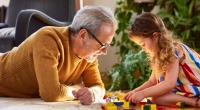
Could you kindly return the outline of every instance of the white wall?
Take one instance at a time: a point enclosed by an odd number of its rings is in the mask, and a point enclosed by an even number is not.
[[[116,1],[118,0],[83,0],[83,5],[100,5],[105,6],[110,8],[114,11],[116,7]]]
[[[112,66],[113,65],[117,63],[118,61],[118,56],[114,53],[116,53],[116,47],[111,47],[109,50],[107,55],[103,56],[99,56],[99,67],[101,72],[107,72]],[[83,5],[100,5],[108,7],[112,9],[113,11],[113,13],[116,7],[116,1],[118,0],[83,0]],[[8,6],[9,0],[0,0],[0,6],[4,5],[7,6]]]
[[[9,0],[0,0],[0,6],[4,5],[7,6],[8,6]]]

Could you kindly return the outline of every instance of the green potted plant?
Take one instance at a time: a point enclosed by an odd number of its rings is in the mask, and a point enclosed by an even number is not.
[[[167,28],[173,31],[175,35],[185,43],[197,51],[200,52],[200,42],[199,44],[200,38],[200,1],[198,0],[157,0],[156,3],[160,8],[158,15],[163,19],[167,26]]]

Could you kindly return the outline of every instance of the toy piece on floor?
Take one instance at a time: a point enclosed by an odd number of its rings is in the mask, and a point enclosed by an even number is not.
[[[141,106],[141,110],[157,110],[157,108],[156,104],[146,104]]]
[[[123,99],[125,95],[124,93],[118,92],[110,93],[112,92],[107,92],[105,96],[104,95],[104,99],[106,103],[103,105],[102,104],[102,109],[107,110],[117,110],[117,108],[128,109],[129,109],[130,103],[128,101],[123,100]],[[133,105],[140,106],[144,105],[143,106],[146,104],[152,104],[151,100],[148,99],[147,98],[145,102],[136,103],[138,104],[131,103]],[[155,105],[152,105],[152,107],[150,105],[150,108],[154,107],[157,105],[153,104]],[[148,109],[148,106],[147,107]]]
[[[116,97],[120,100],[124,100],[123,99],[125,95],[126,94],[120,91],[112,92],[108,92],[107,90],[105,97]],[[105,98],[104,97],[104,99],[105,99]]]
[[[164,110],[166,109],[162,106],[157,106],[157,105],[152,103],[151,101],[151,103],[147,101],[149,103],[142,105],[141,106],[141,110]],[[188,106],[186,104],[182,102],[179,102],[173,105],[168,106],[168,107],[175,108],[184,108]]]
[[[147,99],[147,104],[153,104],[151,100],[147,98],[146,101]]]
[[[137,103],[135,103],[131,102],[130,105],[141,106],[147,104],[155,104],[153,103],[152,102],[150,99],[147,98],[141,102]]]
[[[177,108],[184,108],[188,106],[183,102],[178,102],[175,104],[168,107]]]
[[[141,106],[141,110],[157,110],[157,105],[153,103],[150,99],[147,98],[145,99],[141,102],[134,105],[139,106]]]
[[[105,96],[104,99],[106,103],[102,106],[102,109],[109,110],[117,110],[117,108],[128,109],[129,109],[129,102],[126,101],[119,98],[120,97],[114,96]]]
[[[179,102],[175,104],[177,105],[176,106],[180,108],[181,108],[188,107],[186,106],[188,105],[183,102]]]
[[[104,106],[103,104],[101,108],[104,110],[117,110],[117,106],[113,105],[115,104],[111,102],[108,102],[104,104]]]

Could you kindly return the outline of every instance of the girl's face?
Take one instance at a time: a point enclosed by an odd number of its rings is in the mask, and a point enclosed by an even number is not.
[[[141,46],[144,51],[152,56],[153,55],[154,56],[156,52],[156,44],[155,40],[154,40],[150,37],[135,36],[135,34],[133,37],[133,35],[129,37],[130,40],[134,42],[138,45]]]

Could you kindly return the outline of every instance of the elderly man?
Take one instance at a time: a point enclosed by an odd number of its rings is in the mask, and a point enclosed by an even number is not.
[[[75,99],[79,99],[82,104],[90,104],[94,102],[103,97],[105,92],[103,83],[100,77],[98,66],[97,55],[107,54],[107,48],[109,47],[115,33],[116,27],[116,20],[112,12],[108,9],[104,7],[96,6],[87,6],[78,11],[73,20],[72,25],[65,27],[58,27],[48,26],[40,29],[34,33],[28,38],[20,45],[16,48],[0,56],[0,96],[19,97],[41,97],[45,101],[63,101]],[[83,83],[82,87],[77,87],[71,86],[76,82],[81,79]]]

